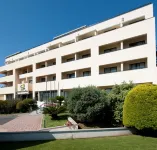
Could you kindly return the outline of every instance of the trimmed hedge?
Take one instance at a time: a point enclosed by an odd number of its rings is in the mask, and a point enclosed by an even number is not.
[[[123,124],[127,127],[134,127],[139,130],[148,129],[150,129],[157,130],[157,85],[147,84],[143,84],[137,86],[130,91],[126,97],[123,108]]]
[[[17,113],[18,111],[16,108],[16,106],[19,101],[20,100],[12,100],[4,101],[0,100],[0,114],[6,114]]]
[[[16,106],[16,109],[23,113],[31,111],[37,109],[37,106],[36,101],[35,101],[31,99],[25,99],[25,100],[18,102]]]

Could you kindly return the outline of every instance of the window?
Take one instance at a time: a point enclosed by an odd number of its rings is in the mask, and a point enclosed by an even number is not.
[[[42,79],[41,77],[41,82],[45,82],[46,80],[44,76]]]
[[[56,65],[56,62],[53,62],[53,65]]]
[[[141,41],[140,41],[132,43],[129,44],[129,47],[133,47],[138,46],[145,44],[146,44],[145,40]]]
[[[117,50],[117,47],[113,47],[115,48],[105,49],[104,52],[105,53],[113,52]]]
[[[53,76],[52,81],[55,81],[56,80],[56,76]]]
[[[75,73],[70,73],[72,74],[67,74],[67,78],[75,78]]]
[[[30,83],[32,84],[32,79],[30,79],[29,82]]]
[[[86,54],[82,55],[82,58],[85,58],[90,57],[90,54]]]
[[[41,68],[44,68],[45,66],[45,64],[43,64],[42,63]]]
[[[108,68],[104,68],[104,73],[110,73],[117,72],[117,67],[112,67]]]
[[[130,64],[130,70],[141,69],[145,68],[145,62],[141,62],[141,63]]]
[[[91,74],[91,71],[84,71],[83,73],[83,77],[88,76],[92,75]]]
[[[74,61],[76,59],[74,58],[71,58],[67,59],[67,62]]]

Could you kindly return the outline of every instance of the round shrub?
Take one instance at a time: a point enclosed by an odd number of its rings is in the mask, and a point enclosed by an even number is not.
[[[109,112],[109,103],[107,99],[106,93],[99,89],[93,86],[89,86],[84,88],[77,87],[79,88],[75,88],[71,91],[69,96],[68,97],[67,103],[68,109],[72,116],[76,121],[87,123],[101,121],[106,119],[103,118],[107,117],[107,115]],[[107,122],[107,119],[106,120]]]
[[[139,130],[147,129],[156,130],[157,128],[157,85],[147,84],[142,84],[137,86],[130,91],[126,97],[123,108],[123,124],[127,127],[134,127]]]
[[[16,109],[22,112],[23,104],[24,106],[23,101],[19,101],[16,105]]]

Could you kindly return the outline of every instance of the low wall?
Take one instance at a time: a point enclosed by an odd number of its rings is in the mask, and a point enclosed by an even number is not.
[[[30,141],[47,140],[65,139],[69,139],[86,138],[102,137],[109,136],[115,136],[128,135],[132,134],[132,131],[124,127],[120,128],[112,128],[94,129],[87,129],[79,130],[61,131],[42,131],[24,132],[6,132],[0,133],[0,142],[9,141]]]

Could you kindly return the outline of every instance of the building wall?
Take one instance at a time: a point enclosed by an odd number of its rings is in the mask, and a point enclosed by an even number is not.
[[[128,82],[132,81],[135,83],[148,83],[148,82],[157,84],[156,73],[157,73],[156,64],[155,19],[153,16],[153,5],[151,4],[135,10],[103,22],[89,27],[68,35],[58,39],[37,47],[30,50],[17,55],[7,58],[6,62],[13,60],[16,62],[0,67],[0,72],[3,72],[5,70],[13,70],[13,75],[11,76],[0,78],[0,83],[7,81],[13,81],[13,87],[8,87],[0,90],[0,94],[4,94],[13,93],[15,98],[17,90],[17,85],[21,83],[21,79],[26,79],[32,77],[33,81],[32,87],[33,93],[33,97],[35,97],[35,92],[41,91],[54,90],[58,90],[58,94],[60,94],[60,90],[66,90],[71,89],[75,87],[81,86],[94,85],[100,87],[107,87],[111,86],[115,84],[119,84],[124,81]],[[91,68],[91,76],[87,77],[76,78],[70,79],[62,79],[62,72],[68,72],[73,71],[79,75],[81,70],[85,68]],[[127,70],[127,63],[132,62],[134,63],[140,61],[138,60],[143,59],[147,60],[146,64],[147,68],[143,69],[135,70]],[[136,40],[134,38],[142,35],[146,36],[146,44],[139,46],[128,48],[128,41],[133,42]],[[106,74],[100,74],[104,70],[99,66],[112,66],[112,64],[118,64],[118,72]],[[56,81],[52,81],[40,83],[36,83],[36,78],[40,76],[46,76],[52,74],[56,74]],[[54,59],[56,59],[56,65],[38,69],[36,69],[37,63],[38,63]],[[100,51],[103,51],[102,46],[106,49],[109,45],[113,46],[117,46],[119,50],[113,52],[102,54],[100,54]],[[86,50],[90,50],[91,57],[86,58],[77,60],[78,53]],[[19,75],[20,68],[26,67],[32,65],[33,72],[25,74]],[[70,62],[62,63],[62,57],[72,54],[74,55],[76,60]],[[126,25],[128,22],[141,17],[145,18],[145,20],[125,26],[122,24]],[[27,57],[32,54],[35,54],[35,56],[23,59],[24,60],[16,61],[16,60],[22,57]],[[76,42],[68,45],[63,44],[72,40]],[[118,29],[106,32],[110,27],[112,29],[113,27]],[[45,52],[40,54],[36,54],[41,50],[45,50]],[[55,49],[47,51],[48,47],[50,49],[55,48]],[[92,37],[88,38],[87,37],[92,35]]]

